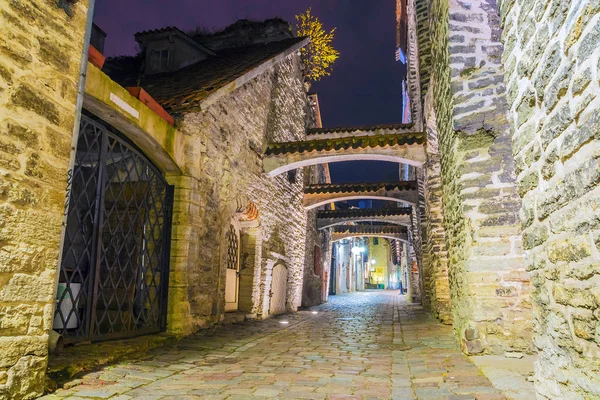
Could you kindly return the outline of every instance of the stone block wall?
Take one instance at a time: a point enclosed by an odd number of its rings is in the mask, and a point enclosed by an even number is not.
[[[429,12],[431,60],[430,104],[425,104],[425,109],[431,108],[435,111],[441,166],[442,197],[449,265],[448,270],[451,291],[453,324],[464,351],[470,353],[490,352],[497,353],[508,350],[531,350],[531,322],[529,278],[525,268],[518,211],[520,206],[510,142],[510,136],[500,56],[502,52],[498,11],[494,0],[461,1],[433,0]]]
[[[600,241],[600,214],[598,209],[600,194],[600,85],[600,2],[593,0],[571,1],[539,1],[501,1],[500,7],[504,26],[502,59],[505,66],[505,77],[519,192],[522,197],[523,246],[528,252],[527,265],[534,288],[533,301],[535,312],[535,344],[540,352],[536,368],[536,386],[541,398],[591,399],[600,397],[600,257],[597,252]]]
[[[307,210],[307,225],[303,283],[302,306],[307,307],[320,304],[327,300],[329,277],[331,273],[331,264],[332,244],[330,240],[330,230],[326,229],[320,231],[316,229],[316,218],[317,210]],[[320,265],[316,266],[317,262]]]
[[[0,399],[23,399],[37,397],[43,393],[48,350],[48,334],[52,326],[62,220],[65,198],[80,68],[87,16],[87,1],[81,1],[68,9],[70,16],[53,1],[0,0],[0,119]]]
[[[419,67],[419,73],[420,93],[422,97],[428,92],[429,87],[431,60],[430,36],[429,14],[430,0],[406,0],[413,2],[416,15],[416,25],[418,53]],[[418,100],[422,103],[422,98]]]
[[[283,61],[201,111],[187,113],[181,117],[179,129],[185,135],[184,146],[185,159],[181,181],[186,183],[176,190],[173,231],[173,239],[179,241],[176,252],[182,251],[181,257],[170,268],[186,272],[178,274],[184,280],[169,298],[171,310],[177,316],[170,324],[182,333],[187,333],[221,320],[224,310],[226,236],[234,213],[251,202],[256,205],[259,215],[261,252],[254,274],[261,280],[257,283],[260,293],[253,307],[259,317],[267,317],[269,308],[272,268],[278,262],[288,268],[287,309],[294,312],[301,303],[307,216],[302,204],[303,188],[303,170],[298,170],[295,181],[284,174],[272,178],[262,172],[262,150],[269,141],[290,141],[304,138],[308,112],[308,103],[303,84],[299,58],[294,53]]]
[[[429,97],[425,102],[429,108],[424,110],[427,123],[425,127],[427,135],[427,162],[423,170],[425,186],[424,200],[425,208],[424,217],[423,261],[424,279],[427,278],[424,284],[424,289],[430,296],[429,307],[441,322],[448,324],[452,323],[452,319],[448,267],[448,254],[446,246],[446,235],[443,223],[444,219],[444,212],[442,198],[441,169],[437,127],[435,112],[431,106],[431,101]],[[427,96],[432,96],[430,91]]]
[[[419,209],[420,215],[420,244],[416,240],[415,245],[420,246],[417,252],[423,255],[419,261],[421,293],[421,302],[428,309],[441,321],[445,323],[451,323],[450,299],[447,264],[447,254],[445,248],[445,233],[442,222],[443,214],[441,198],[440,161],[437,140],[437,131],[433,132],[425,125],[424,95],[428,93],[431,63],[431,53],[429,33],[429,9],[430,5],[428,0],[413,0],[408,2],[410,28],[413,33],[409,38],[409,64],[415,68],[410,68],[408,78],[414,118],[415,128],[426,132],[428,136],[427,155],[427,161],[423,168],[417,170],[420,193]],[[431,117],[427,117],[427,123],[431,125]]]

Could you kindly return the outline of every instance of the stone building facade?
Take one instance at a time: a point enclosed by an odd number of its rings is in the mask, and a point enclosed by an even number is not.
[[[122,295],[127,289],[107,280],[101,283],[128,302],[125,312],[109,298],[101,311],[137,317],[150,309],[159,312],[157,325],[127,334],[155,332],[184,335],[229,319],[262,318],[327,301],[328,294],[365,289],[365,258],[350,251],[365,244],[354,236],[389,236],[393,258],[408,298],[418,300],[443,322],[452,324],[464,353],[538,352],[535,383],[540,398],[600,398],[600,307],[598,255],[598,191],[600,39],[600,8],[596,1],[534,0],[398,0],[406,46],[412,125],[321,129],[317,98],[307,94],[298,50],[308,42],[292,35],[288,25],[277,19],[262,24],[243,20],[217,34],[185,33],[174,27],[136,34],[145,54],[108,61],[102,68],[102,55],[87,46],[92,25],[87,1],[41,2],[0,0],[0,35],[9,41],[0,43],[0,398],[27,399],[42,394],[50,338],[55,330],[69,330],[67,319],[56,329],[56,300],[62,283],[75,305],[90,301],[73,293],[72,266],[65,266],[75,197],[73,190],[78,165],[96,166],[98,159],[78,159],[86,129],[127,149],[127,155],[102,147],[99,160],[124,167],[142,159],[141,170],[119,169],[108,186],[122,189],[96,197],[95,205],[131,192],[162,207],[146,207],[139,236],[148,237],[157,232],[153,220],[167,221],[168,247],[147,239],[141,252],[143,261],[161,259],[163,269],[135,280],[140,288],[162,293],[160,306]],[[330,185],[325,163],[357,159],[400,162],[405,182],[362,185]],[[315,210],[324,204],[351,198],[373,198],[410,204],[411,208],[368,217],[377,225],[360,226],[366,220],[346,215],[343,227],[320,226],[318,216],[333,222],[336,210]],[[121,337],[110,323],[86,320],[91,328],[78,341]],[[140,217],[139,206],[113,200],[110,210],[92,212],[95,216],[122,208],[130,218],[125,231]],[[98,223],[94,228],[97,249],[119,248]],[[169,189],[161,200],[148,197],[151,172]],[[94,261],[98,277],[111,269]],[[105,288],[90,277],[89,286]],[[93,319],[99,309],[88,309]]]
[[[409,61],[418,66],[418,76],[410,75],[413,99],[419,99],[413,107],[422,107],[424,126],[428,136],[428,153],[424,247],[443,250],[424,258],[423,272],[431,299],[436,284],[450,285],[449,304],[456,333],[467,352],[512,350],[537,351],[536,386],[540,398],[598,398],[598,326],[596,225],[598,213],[594,201],[598,181],[596,176],[598,85],[599,8],[594,1],[478,1],[410,0],[407,8],[419,37],[408,45],[419,50]],[[431,310],[439,315],[440,306],[430,301]],[[448,254],[446,268],[444,264],[444,245]],[[440,274],[432,281],[427,281],[432,274]]]
[[[447,267],[443,251],[437,259],[429,260],[436,267],[429,274],[437,277],[438,283],[432,285],[444,296],[444,287],[449,287],[453,326],[464,350],[469,353],[489,352],[497,353],[509,350],[531,350],[530,325],[531,320],[529,279],[525,266],[518,213],[520,206],[510,140],[500,56],[501,52],[499,17],[497,8],[486,2],[450,2],[442,0],[430,2],[425,6],[417,2],[412,7],[417,24],[428,23],[428,29],[418,27],[419,39],[411,44],[430,52],[430,56],[418,55],[422,61],[431,60],[420,69],[427,90],[420,98],[429,142],[439,144],[428,149],[430,159],[435,160],[439,151],[439,173],[435,162],[430,164],[426,174],[430,184],[426,189],[427,197],[435,199],[436,193],[441,193],[441,199],[428,203],[428,219],[425,223],[426,230],[437,233],[428,237],[427,247],[443,249],[444,243],[448,253]],[[437,314],[442,314],[447,301],[435,303]],[[438,224],[443,214],[443,233]],[[436,180],[438,173],[441,191]],[[423,267],[430,271],[432,266]]]
[[[100,150],[101,161],[122,167],[96,202],[130,193],[137,201],[146,172],[132,172],[126,161],[147,157],[144,170],[152,169],[173,188],[170,242],[165,263],[168,269],[148,275],[140,289],[161,291],[169,297],[164,311],[122,295],[127,288],[102,276],[112,270],[107,259],[121,256],[118,243],[99,232],[99,281],[85,280],[99,286],[97,291],[109,290],[136,315],[140,306],[161,313],[159,328],[180,336],[227,319],[229,271],[234,263],[236,283],[234,315],[240,318],[266,318],[274,314],[294,311],[301,305],[306,247],[323,246],[323,267],[319,274],[318,293],[326,290],[326,265],[329,261],[327,235],[321,232],[306,233],[309,216],[302,203],[305,182],[326,183],[326,167],[311,167],[272,177],[263,173],[262,156],[267,143],[300,140],[316,122],[314,106],[306,92],[298,50],[308,41],[293,37],[287,25],[277,21],[264,26],[284,33],[247,46],[223,48],[189,67],[183,80],[176,69],[135,77],[139,87],[130,87],[129,78],[143,70],[122,68],[140,60],[123,58],[106,64],[103,72],[98,51],[84,51],[86,25],[91,31],[91,19],[83,2],[62,8],[25,3],[1,2],[4,34],[15,39],[13,48],[6,47],[0,60],[2,107],[1,167],[2,219],[0,307],[0,398],[34,398],[43,392],[51,329],[64,332],[76,325],[79,333],[86,317],[77,316],[92,294],[73,281],[73,265],[60,265],[62,214],[71,216],[82,194],[65,193],[65,178],[96,163],[95,158],[82,158],[80,153],[93,131],[112,139],[109,150]],[[102,304],[104,315],[126,312],[113,308],[112,298],[91,308],[93,330],[69,340],[82,341],[124,336],[116,327],[96,318]],[[129,214],[123,230],[131,229],[140,214],[139,207],[129,200],[101,210],[110,227],[116,218],[106,217],[118,207]],[[34,26],[40,37],[35,36],[37,53],[32,56],[15,44],[34,45],[24,32]],[[57,294],[57,280],[67,294],[73,311],[62,314],[63,294]],[[53,15],[64,24],[35,25],[42,13]],[[158,242],[146,242],[145,257],[153,261]],[[167,210],[154,205],[145,212],[149,219]],[[62,255],[65,260],[74,240],[68,232]],[[192,97],[186,84],[191,78],[200,90]],[[95,130],[79,133],[78,107],[83,111],[81,126]],[[144,232],[158,233],[156,225],[145,223]],[[206,50],[193,44],[185,48],[186,53]],[[174,34],[187,43],[194,40],[177,30]],[[53,309],[56,297],[61,321],[59,325]],[[79,81],[80,65],[84,65],[87,79]],[[119,153],[111,146],[125,147],[135,152]],[[64,222],[69,233],[72,221],[66,217]],[[145,201],[169,201],[146,196]],[[233,43],[230,29],[227,43]],[[81,94],[77,104],[78,82]],[[232,239],[236,244],[232,258]]]
[[[83,0],[73,5],[67,3],[61,9],[53,2],[25,1],[0,1],[0,158],[0,398],[9,399],[31,398],[43,392],[48,350],[48,335],[52,325],[63,211],[65,204],[65,188],[71,150],[71,137],[77,119],[78,85],[80,75],[88,16],[87,1]]]
[[[189,305],[189,314],[180,320],[190,325],[183,328],[183,333],[188,333],[221,320],[224,311],[225,285],[224,269],[213,268],[224,263],[226,251],[227,235],[233,217],[249,203],[256,204],[259,226],[255,234],[262,250],[243,269],[259,279],[253,285],[251,306],[246,312],[265,318],[268,314],[272,267],[281,262],[288,269],[287,310],[294,311],[301,303],[306,227],[306,215],[302,205],[303,171],[299,170],[295,181],[291,181],[286,174],[271,178],[263,175],[258,151],[269,141],[303,139],[308,108],[297,55],[292,55],[273,68],[261,74],[229,96],[225,96],[201,111],[183,113],[179,128],[185,139],[183,176],[193,179],[194,188],[184,194],[191,202],[176,202],[176,216],[173,228],[174,237],[189,246],[190,253],[182,258],[181,273],[188,281],[186,292]],[[173,307],[182,307],[185,302],[172,301]],[[193,204],[198,209],[193,211],[188,207]],[[172,271],[181,266],[172,264]]]
[[[521,217],[523,228],[523,246],[528,253],[527,266],[534,289],[532,298],[535,321],[535,343],[539,356],[536,367],[536,387],[542,399],[566,398],[579,399],[600,397],[600,269],[598,254],[598,212],[600,129],[598,112],[600,105],[600,4],[596,1],[503,1],[499,2],[504,49],[502,56],[513,151],[518,179],[518,191],[522,198]]]

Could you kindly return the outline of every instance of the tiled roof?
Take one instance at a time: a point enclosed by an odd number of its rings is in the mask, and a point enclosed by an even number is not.
[[[266,156],[274,155],[320,151],[326,151],[367,148],[372,148],[401,145],[425,144],[425,134],[418,132],[411,132],[411,133],[380,135],[351,137],[324,139],[310,139],[303,141],[275,143],[269,144],[266,150]]]
[[[379,125],[362,126],[348,127],[342,127],[320,128],[313,128],[307,130],[307,135],[318,134],[339,133],[343,133],[359,131],[368,131],[391,130],[395,131],[398,130],[409,129],[413,127],[413,124],[381,124]]]
[[[371,192],[377,191],[383,189],[387,191],[397,190],[402,191],[413,191],[418,189],[417,181],[400,181],[398,182],[363,183],[349,184],[326,184],[310,185],[305,188],[304,193],[307,194],[336,193]],[[344,210],[348,212],[352,210]]]
[[[174,26],[173,27],[169,26],[166,27],[157,29],[141,31],[142,32],[136,32],[133,37],[146,36],[144,35],[157,34],[164,33],[174,31],[176,31],[180,33],[185,35],[185,33],[178,28]]]
[[[319,210],[317,213],[317,218],[352,218],[375,217],[380,217],[402,215],[412,215],[412,207],[398,207],[396,208],[365,209],[360,209],[328,210]]]
[[[300,46],[306,39],[295,37],[279,41],[221,50],[216,55],[177,71],[140,77],[134,72],[126,77],[111,77],[124,86],[142,86],[168,113],[176,113],[195,109],[199,109],[201,101],[205,99],[213,93],[234,81],[269,60],[289,49]]]
[[[394,225],[395,226],[387,225],[342,225],[340,226],[336,226],[332,228],[332,233],[340,233],[363,234],[367,235],[388,234],[392,235],[397,234],[402,234],[407,233],[407,228],[402,226]]]

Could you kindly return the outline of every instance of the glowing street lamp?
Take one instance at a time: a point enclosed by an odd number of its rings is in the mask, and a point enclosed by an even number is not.
[[[376,264],[376,260],[375,259],[371,259],[371,264],[374,265]]]
[[[354,248],[353,246],[351,250],[352,254],[357,255],[365,251],[365,249],[366,248],[362,247],[355,246]]]

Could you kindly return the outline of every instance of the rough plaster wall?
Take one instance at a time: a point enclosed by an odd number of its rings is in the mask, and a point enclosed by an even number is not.
[[[300,304],[304,261],[306,226],[306,213],[302,206],[303,171],[298,171],[297,183],[290,183],[285,173],[272,179],[262,172],[262,150],[268,141],[283,141],[298,140],[304,138],[307,105],[298,56],[294,53],[284,61],[202,111],[183,116],[180,129],[186,136],[185,148],[186,158],[184,173],[197,182],[188,195],[197,198],[197,207],[187,210],[184,201],[179,205],[182,224],[174,224],[174,234],[189,241],[189,250],[182,260],[187,279],[186,286],[190,317],[188,331],[217,321],[221,318],[224,308],[226,235],[232,217],[237,209],[253,202],[259,211],[262,244],[260,270],[260,290],[259,303],[254,306],[260,316],[267,317],[272,267],[279,262],[288,269],[287,308],[293,312]]]
[[[562,398],[575,399],[600,398],[600,257],[598,251],[600,240],[599,206],[600,192],[600,113],[600,3],[595,0],[569,1],[519,1],[502,1],[505,78],[519,185],[519,192],[523,197],[522,212],[524,248],[528,250],[527,264],[534,287],[535,344],[539,351],[539,359],[536,366],[536,387],[542,398],[555,399]]]
[[[0,399],[15,399],[32,398],[42,394],[47,360],[48,333],[52,325],[54,299],[65,192],[80,65],[87,14],[87,1],[81,1],[73,7],[74,14],[71,18],[53,2],[0,0]]]
[[[449,254],[449,271],[454,327],[464,351],[471,353],[485,351],[497,353],[507,350],[531,350],[531,323],[529,277],[524,268],[524,253],[522,249],[518,216],[520,201],[517,193],[513,159],[510,149],[510,138],[500,56],[502,48],[497,7],[494,0],[482,0],[467,2],[443,0],[433,0],[430,11],[430,40],[432,52],[431,88],[438,129],[441,160],[442,192],[447,247]]]

